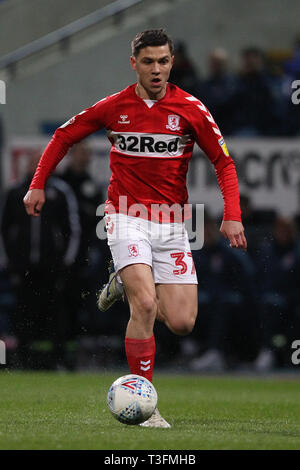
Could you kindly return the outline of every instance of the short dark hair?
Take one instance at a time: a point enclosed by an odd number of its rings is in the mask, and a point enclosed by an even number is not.
[[[146,30],[137,34],[131,43],[132,53],[133,56],[137,57],[141,49],[150,46],[159,46],[163,45],[168,44],[172,56],[174,53],[174,45],[172,39],[169,37],[164,29],[149,29],[151,30]]]

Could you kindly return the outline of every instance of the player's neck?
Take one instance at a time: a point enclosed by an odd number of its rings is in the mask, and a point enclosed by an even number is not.
[[[137,95],[141,98],[145,100],[158,100],[162,99],[165,95],[166,94],[167,84],[165,86],[160,92],[154,94],[147,90],[138,82],[136,88],[135,86],[135,91]]]

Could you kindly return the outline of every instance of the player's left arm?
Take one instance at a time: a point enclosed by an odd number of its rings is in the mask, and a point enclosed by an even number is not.
[[[223,137],[221,132],[210,113],[203,103],[194,101],[193,104],[195,107],[192,116],[192,123],[196,140],[201,149],[203,150],[214,166],[219,185],[221,190],[224,202],[224,214],[222,223],[220,229],[221,234],[230,241],[230,247],[246,250],[247,244],[241,217],[240,201],[239,194],[238,180],[235,165],[233,160],[229,154]]]
[[[247,248],[247,241],[244,232],[244,228],[242,222],[238,221],[227,220],[223,220],[220,229],[221,234],[230,241],[230,246],[233,248],[239,248],[245,251]]]

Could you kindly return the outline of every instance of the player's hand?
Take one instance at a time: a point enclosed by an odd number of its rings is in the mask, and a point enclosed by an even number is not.
[[[244,228],[242,223],[237,221],[223,221],[221,225],[220,230],[221,234],[230,241],[230,246],[233,248],[243,249],[245,252],[247,248],[247,242],[244,233]]]
[[[23,200],[26,209],[27,215],[31,215],[36,217],[40,215],[41,210],[45,202],[45,194],[44,190],[40,189],[32,189],[28,191]]]

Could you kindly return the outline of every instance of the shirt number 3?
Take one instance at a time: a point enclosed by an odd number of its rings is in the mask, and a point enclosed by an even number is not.
[[[174,275],[182,275],[186,273],[188,268],[186,261],[184,261],[185,253],[183,252],[178,252],[176,253],[171,253],[170,256],[175,259],[175,265],[181,268],[182,269],[174,269],[173,272]],[[191,274],[193,275],[195,272],[195,268],[194,264],[193,259],[192,260],[192,265]],[[186,253],[188,257],[193,258],[192,257],[192,252],[188,252]]]

